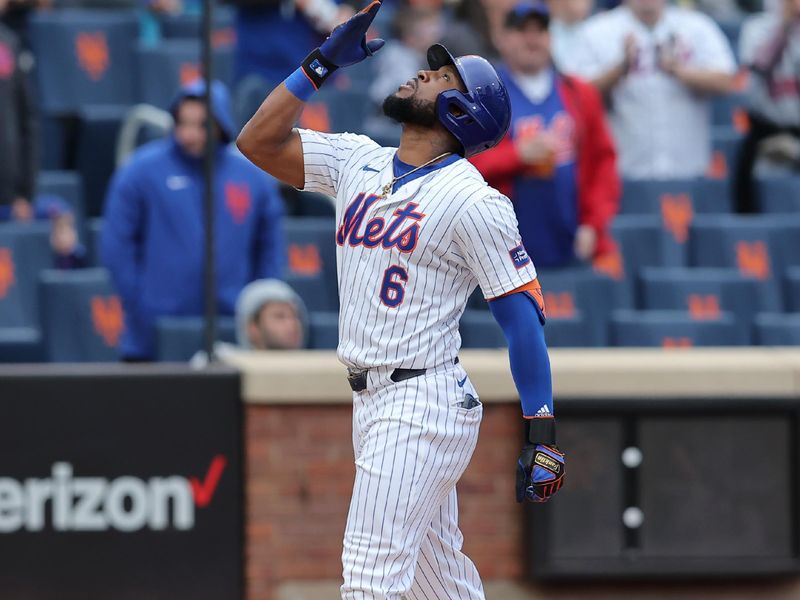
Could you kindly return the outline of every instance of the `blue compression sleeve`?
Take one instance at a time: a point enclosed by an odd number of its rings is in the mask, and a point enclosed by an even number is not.
[[[521,400],[523,415],[527,417],[554,416],[550,365],[544,335],[543,325],[545,318],[535,299],[527,292],[518,292],[489,301],[489,307],[495,319],[502,328],[509,347],[509,354],[512,375]]]

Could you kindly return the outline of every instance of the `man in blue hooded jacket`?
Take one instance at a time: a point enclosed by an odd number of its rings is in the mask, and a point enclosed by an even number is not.
[[[122,359],[129,361],[145,361],[155,359],[155,324],[161,316],[200,316],[204,310],[204,252],[203,155],[206,138],[205,127],[204,82],[198,81],[182,89],[172,108],[176,128],[169,138],[151,143],[139,149],[127,164],[115,173],[107,194],[102,242],[102,256],[122,300],[125,317],[125,329],[121,344]],[[220,314],[233,315],[237,296],[247,283],[257,279],[283,276],[284,244],[281,226],[283,207],[275,180],[243,158],[230,143],[234,136],[229,94],[223,84],[214,81],[212,95],[217,147],[215,158],[215,253],[217,264],[217,301]]]

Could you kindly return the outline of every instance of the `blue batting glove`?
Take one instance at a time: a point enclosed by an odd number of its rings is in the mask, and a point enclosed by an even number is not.
[[[358,63],[377,52],[385,43],[383,39],[376,39],[366,42],[366,32],[374,19],[381,5],[380,1],[376,0],[345,22],[337,26],[319,48],[320,52],[324,58],[337,67],[343,67]]]
[[[516,494],[517,502],[522,502],[526,499],[538,503],[545,502],[562,487],[565,470],[565,456],[557,447],[541,444],[530,444],[525,446],[520,454],[517,465]]]

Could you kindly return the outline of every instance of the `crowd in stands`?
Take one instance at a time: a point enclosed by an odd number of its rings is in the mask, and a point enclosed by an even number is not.
[[[456,54],[478,53],[495,61],[512,97],[512,125],[501,144],[470,159],[488,182],[512,199],[525,245],[540,272],[548,313],[547,335],[549,346],[619,346],[784,345],[800,343],[800,0],[385,0],[370,34],[389,41],[373,59],[339,72],[308,104],[298,125],[320,130],[362,132],[389,146],[399,141],[399,126],[382,115],[383,100],[426,64],[426,48],[441,40]],[[0,361],[201,360],[204,261],[203,150],[206,140],[199,38],[200,0],[0,0]],[[328,33],[362,6],[341,0],[230,0],[215,6],[212,40],[214,61],[215,215],[220,354],[236,346],[252,349],[336,348],[338,308],[332,203],[326,197],[281,186],[242,157],[231,142],[271,88],[279,84]],[[506,342],[477,292],[461,321],[464,347],[499,347]]]

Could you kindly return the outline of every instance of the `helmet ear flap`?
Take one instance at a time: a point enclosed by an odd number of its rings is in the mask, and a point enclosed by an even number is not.
[[[469,96],[457,90],[447,90],[439,94],[436,105],[438,121],[460,142],[463,150],[462,155],[467,156],[474,154],[475,149],[467,140],[481,140],[486,137],[486,132],[496,127],[495,120],[480,103],[475,103]]]

